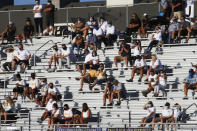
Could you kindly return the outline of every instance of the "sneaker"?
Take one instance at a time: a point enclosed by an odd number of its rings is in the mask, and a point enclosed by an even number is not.
[[[130,80],[125,80],[128,82],[133,82],[133,79],[128,79]]]
[[[38,118],[37,122],[39,123],[43,123],[42,122],[41,118]]]
[[[120,106],[120,102],[117,102],[118,103],[114,105],[116,106]]]
[[[106,106],[106,103],[104,103],[103,106]]]
[[[93,88],[91,84],[90,83],[89,88],[92,92],[92,88]]]
[[[184,100],[188,100],[188,97],[186,96],[182,99]]]
[[[106,105],[108,106],[113,106],[113,104],[111,103],[109,104]]]
[[[80,79],[81,78],[77,77],[74,79],[79,81]]]
[[[145,97],[147,97],[147,94],[145,90],[143,92],[142,90],[142,95]]]
[[[141,82],[141,79],[138,79],[138,82]]]
[[[83,91],[81,87],[78,91]]]
[[[148,82],[148,79],[145,79],[145,82]]]

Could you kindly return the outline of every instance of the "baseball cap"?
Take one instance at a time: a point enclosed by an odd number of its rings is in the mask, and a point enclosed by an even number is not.
[[[144,13],[143,16],[147,16],[147,13]]]
[[[13,22],[11,21],[9,21],[9,24],[13,24]]]

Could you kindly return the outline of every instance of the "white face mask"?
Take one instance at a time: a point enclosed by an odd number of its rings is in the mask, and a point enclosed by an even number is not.
[[[164,106],[164,109],[168,109],[168,106]]]
[[[80,23],[82,21],[78,20],[77,23]]]
[[[147,109],[151,107],[150,103],[149,105],[148,103],[146,106]]]
[[[50,5],[52,3],[48,2],[47,5]]]

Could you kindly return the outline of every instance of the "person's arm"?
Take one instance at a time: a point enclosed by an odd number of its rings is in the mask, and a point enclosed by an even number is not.
[[[166,7],[162,9],[161,12],[164,12],[169,6],[168,2],[166,2],[165,6]]]
[[[154,39],[154,33],[152,36],[152,42]]]
[[[92,110],[88,109],[88,118],[92,117],[91,116],[91,111]]]
[[[152,85],[153,87],[157,85],[159,82],[159,76],[157,76],[155,83]]]

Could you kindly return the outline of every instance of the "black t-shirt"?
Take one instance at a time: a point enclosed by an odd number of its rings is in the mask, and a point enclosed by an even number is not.
[[[145,27],[149,24],[148,21],[150,20],[146,19],[143,19],[143,21],[142,19],[143,27]]]
[[[34,32],[34,26],[32,25],[25,25],[24,28],[24,33],[26,33],[31,34],[29,33]]]
[[[138,19],[134,20],[136,19],[131,19],[130,22],[130,24],[138,24],[138,26],[136,28],[141,26],[141,21]]]
[[[174,8],[174,12],[181,11],[182,11],[182,5],[182,0],[172,0],[172,4],[174,5],[178,5],[176,4],[181,3],[181,5],[178,6]]]
[[[123,53],[122,51],[121,56],[126,57],[124,56],[129,56],[130,52],[131,54],[130,46],[128,44],[124,44],[124,46],[128,51],[128,53],[123,50]],[[121,44],[119,51],[121,51],[123,47],[122,46]]]
[[[46,4],[45,9],[49,8],[53,8],[52,9],[51,11],[47,11],[46,13],[46,17],[50,17],[54,18],[54,16],[55,6],[52,4],[48,5],[47,6]]]

